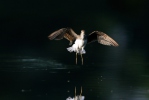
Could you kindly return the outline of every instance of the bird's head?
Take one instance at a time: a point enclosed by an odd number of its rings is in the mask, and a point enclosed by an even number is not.
[[[81,33],[85,33],[85,30],[81,30]]]
[[[84,39],[85,35],[85,30],[81,30],[81,35],[80,33],[81,37],[82,38]]]

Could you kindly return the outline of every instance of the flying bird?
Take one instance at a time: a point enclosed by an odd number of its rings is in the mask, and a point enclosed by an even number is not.
[[[60,40],[64,38],[68,40],[69,40],[70,43],[68,44],[73,46],[67,48],[68,51],[71,52],[76,52],[76,65],[77,63],[77,54],[81,55],[82,66],[83,64],[83,58],[82,54],[85,54],[86,52],[84,48],[85,48],[86,44],[88,44],[92,42],[98,41],[98,43],[109,46],[115,46],[115,47],[119,46],[117,42],[109,36],[103,32],[99,31],[94,31],[88,35],[86,35],[84,30],[81,30],[81,31],[80,35],[76,34],[73,30],[72,28],[62,28],[50,34],[48,37],[50,40]]]

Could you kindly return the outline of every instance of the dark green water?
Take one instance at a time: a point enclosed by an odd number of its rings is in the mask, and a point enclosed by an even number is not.
[[[149,100],[149,41],[148,37],[149,19],[148,7],[149,2],[146,0],[98,0],[92,1],[84,0],[67,0],[63,1],[49,0],[4,0],[0,2],[0,9],[1,13],[0,18],[0,100],[66,100],[69,96],[74,97],[74,88],[77,87],[77,94],[80,94],[80,88],[83,87],[83,94],[85,96],[85,100]],[[87,45],[85,49],[87,54],[83,55],[85,64],[82,67],[80,56],[78,56],[78,65],[75,64],[75,53],[69,53],[66,49],[69,43],[64,39],[60,41],[51,41],[47,38],[49,34],[56,30],[65,27],[72,27],[78,35],[83,28],[86,32],[87,35],[94,31],[103,31],[119,43],[119,48],[105,46],[95,43]]]
[[[80,94],[80,89],[82,85],[83,91],[82,95],[84,95],[86,100],[149,100],[149,75],[148,71],[149,69],[138,55],[132,55],[132,58],[127,59],[123,59],[119,58],[120,53],[114,56],[109,56],[106,54],[105,58],[103,58],[107,60],[101,60],[101,57],[104,57],[103,53],[100,57],[98,57],[94,58],[96,55],[92,56],[88,53],[89,57],[84,56],[85,63],[82,67],[79,57],[78,65],[75,65],[75,61],[73,61],[75,56],[73,53],[61,58],[57,56],[52,59],[51,57],[41,57],[33,56],[33,54],[27,56],[19,54],[14,54],[6,55],[4,54],[0,56],[0,76],[1,82],[0,89],[1,91],[0,100],[58,100],[65,100],[69,96],[74,97],[74,87],[77,86],[77,94]],[[135,59],[131,59],[134,57],[139,57]],[[73,59],[70,59],[65,59],[70,57]],[[62,55],[64,54],[59,54]]]

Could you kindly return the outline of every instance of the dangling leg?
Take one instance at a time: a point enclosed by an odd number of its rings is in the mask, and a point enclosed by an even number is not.
[[[83,66],[83,57],[81,53],[81,56],[82,64]]]
[[[77,51],[76,53],[76,65],[77,63]]]

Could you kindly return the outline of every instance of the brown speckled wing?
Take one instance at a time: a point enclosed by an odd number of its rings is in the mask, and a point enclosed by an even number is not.
[[[67,28],[62,28],[52,33],[47,37],[51,40],[55,39],[56,40],[64,39],[63,38],[63,37],[67,30]]]
[[[98,41],[98,43],[105,45],[112,46],[110,45],[115,46],[119,46],[117,42],[111,38],[111,37],[104,33],[99,31],[96,31],[92,32],[92,33],[88,35],[88,42],[86,43],[92,43],[90,42]]]
[[[75,41],[78,36],[70,27],[64,35],[64,39],[65,38],[70,41],[70,45],[69,43],[70,46],[73,42],[74,41]]]
[[[56,40],[60,40],[64,38],[65,38],[70,41],[70,46],[73,42],[78,36],[71,28],[62,28],[58,30],[49,35],[48,38],[51,40],[55,39]]]

